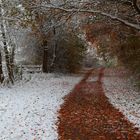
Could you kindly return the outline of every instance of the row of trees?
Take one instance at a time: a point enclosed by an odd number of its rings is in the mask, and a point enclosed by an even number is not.
[[[13,37],[9,32],[10,29],[18,30],[21,28],[29,29],[29,31],[36,39],[42,47],[43,49],[42,66],[43,72],[54,71],[54,67],[58,60],[61,62],[58,58],[60,52],[58,48],[62,49],[65,46],[74,46],[66,49],[68,51],[66,57],[74,55],[69,53],[71,49],[77,56],[78,52],[75,48],[84,48],[82,44],[78,47],[80,43],[76,41],[80,39],[77,36],[82,33],[80,31],[86,32],[89,41],[98,44],[95,46],[101,46],[97,48],[101,50],[101,49],[105,41],[111,48],[112,46],[107,42],[114,42],[115,39],[115,46],[123,42],[125,42],[130,34],[139,36],[139,32],[140,28],[139,23],[140,23],[139,4],[139,0],[118,0],[114,1],[110,0],[70,0],[72,1],[64,0],[21,0],[23,1],[16,0],[12,1],[8,0],[1,0],[0,3],[1,12],[0,10],[1,26],[2,50],[4,51],[6,63],[8,74],[9,79],[13,84],[13,70],[14,54],[15,46],[17,45]],[[61,36],[61,28],[70,32],[70,34],[64,31],[63,33],[66,37],[64,41],[62,40]],[[0,62],[0,76],[1,82],[3,81],[2,62]],[[107,47],[105,47],[108,53],[102,53],[105,60],[110,54],[111,54]],[[107,26],[101,26],[102,30],[97,27],[102,23]],[[104,34],[108,34],[108,39],[112,41],[106,42],[106,35]],[[72,39],[77,45],[76,46],[70,43]],[[54,42],[52,49],[49,49],[49,46],[52,46],[50,42]],[[92,32],[94,33],[90,38],[88,35]],[[86,29],[82,29],[84,25],[86,25]],[[53,57],[49,59],[50,53]],[[98,25],[92,28],[91,25]],[[76,36],[72,33],[72,32],[76,32]],[[59,44],[64,44],[63,47]],[[57,51],[58,56],[55,55]],[[70,39],[70,42],[66,41]],[[51,53],[53,49],[53,54]],[[103,50],[99,52],[104,52]],[[89,29],[91,29],[89,33]],[[81,57],[80,53],[79,57]],[[76,38],[76,40],[73,39]],[[2,56],[0,60],[1,61]]]
[[[15,30],[19,30],[20,32],[20,28],[29,29],[29,34],[35,38],[41,48],[39,49],[43,51],[42,56],[42,71],[44,72],[57,71],[61,71],[74,72],[80,67],[85,49],[83,43],[77,34],[72,33],[72,28],[66,24],[65,23],[57,25],[54,25],[55,21],[58,22],[57,16],[53,16],[59,12],[57,11],[53,11],[47,12],[48,14],[47,16],[46,11],[40,10],[38,10],[32,11],[32,8],[28,7],[30,6],[29,1],[20,1],[16,0],[12,2],[8,0],[5,1],[1,1],[1,12],[0,10],[1,15],[0,16],[2,20],[1,21],[1,33],[2,43],[1,52],[5,52],[0,55],[0,63],[1,61],[0,68],[0,81],[3,82],[5,78],[6,79],[7,79],[5,75],[4,77],[3,71],[2,54],[6,55],[5,56],[5,59],[8,78],[8,80],[12,83],[14,83],[14,65],[15,46],[20,43],[16,42],[15,41],[15,37],[19,38],[18,37],[16,33],[14,36],[10,34],[9,29]],[[62,63],[62,59],[57,56],[60,56],[64,58]],[[31,1],[34,2],[39,3],[36,1]],[[49,3],[51,2],[47,1],[45,2]],[[69,30],[70,34],[69,32],[65,30]],[[63,36],[64,38],[61,37]],[[74,56],[77,55],[76,57]]]

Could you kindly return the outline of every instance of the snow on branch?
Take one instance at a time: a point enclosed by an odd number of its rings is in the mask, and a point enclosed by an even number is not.
[[[140,30],[140,25],[138,24],[131,23],[128,21],[118,17],[104,12],[97,10],[93,11],[95,10],[80,9],[78,9],[72,8],[74,9],[65,8],[57,6],[51,5],[39,5],[43,8],[46,8],[46,10],[53,9],[57,9],[64,12],[68,12],[72,13],[70,12],[81,13],[81,12],[84,13],[99,14],[103,16],[105,16],[113,20],[119,21],[120,22],[127,26],[128,26],[135,29]],[[31,7],[34,8],[38,8],[38,6],[33,6],[35,7]]]

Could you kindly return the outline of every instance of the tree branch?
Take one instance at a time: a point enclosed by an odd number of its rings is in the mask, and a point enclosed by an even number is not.
[[[68,9],[61,7],[50,5],[42,5],[41,7],[48,9],[46,10],[53,9],[57,9],[65,12],[69,12],[84,13],[99,14],[103,16],[105,16],[109,18],[120,22],[127,26],[128,26],[135,29],[140,30],[140,25],[138,24],[131,23],[126,20],[120,18],[116,16],[97,10],[97,11],[92,10],[80,9]],[[31,7],[34,8],[36,7]]]

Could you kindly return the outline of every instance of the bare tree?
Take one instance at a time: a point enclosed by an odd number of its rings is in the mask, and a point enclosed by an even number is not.
[[[43,40],[42,46],[44,51],[43,50],[44,54],[43,52],[43,57],[42,70],[45,74],[46,73],[48,72],[48,50],[47,41]]]

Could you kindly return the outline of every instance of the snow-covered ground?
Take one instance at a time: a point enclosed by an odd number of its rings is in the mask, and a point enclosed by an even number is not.
[[[60,106],[63,102],[62,98],[72,90],[75,85],[76,84],[80,81],[81,77],[71,76],[66,76],[50,74],[44,75],[46,74],[35,74],[31,76],[28,75],[26,79],[16,84],[10,88],[6,87],[0,87],[0,140],[57,140],[57,135],[56,126],[55,124],[57,120],[57,111],[59,110]]]
[[[133,124],[140,129],[140,92],[136,91],[132,85],[127,77],[125,77],[125,72],[119,73],[117,71],[111,70],[105,70],[105,75],[103,79],[103,85],[105,92],[106,96],[110,99],[109,100],[113,105],[115,107],[119,109]]]

